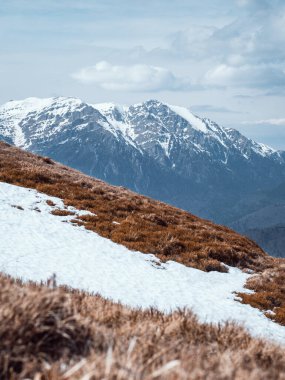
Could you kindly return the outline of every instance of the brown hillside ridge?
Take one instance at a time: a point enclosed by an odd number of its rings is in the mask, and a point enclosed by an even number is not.
[[[96,232],[103,236],[132,249],[147,253],[153,253],[163,261],[174,260],[193,267],[207,271],[215,270],[226,271],[226,267],[222,263],[234,266],[256,270],[261,270],[272,266],[273,260],[260,249],[255,243],[223,226],[216,225],[179,209],[137,194],[121,187],[110,186],[102,181],[89,177],[77,171],[54,162],[50,159],[34,155],[4,143],[0,143],[0,180],[8,183],[35,189],[49,195],[58,197],[63,199],[66,206],[73,206],[80,210],[87,210],[97,215],[88,215],[80,217],[76,220],[88,229]],[[63,215],[63,211],[54,211],[53,214]]]
[[[234,232],[228,228],[197,217],[189,213],[155,200],[139,195],[124,188],[112,186],[55,162],[48,158],[41,157],[0,142],[0,181],[35,189],[49,195],[62,198],[66,206],[73,206],[80,210],[88,210],[96,215],[84,215],[72,221],[133,250],[154,254],[163,261],[173,260],[192,267],[206,271],[228,271],[223,263],[246,270],[252,270],[259,273],[248,285],[256,291],[259,298],[266,299],[266,303],[257,300],[252,296],[246,295],[242,297],[243,301],[263,310],[272,310],[276,314],[269,316],[278,322],[285,324],[285,294],[284,281],[280,286],[264,291],[268,273],[273,277],[279,278],[284,271],[283,267],[285,260],[274,259],[266,254],[252,241]],[[63,215],[62,211],[53,210],[54,215]],[[276,296],[278,300],[278,306],[271,300]],[[254,280],[258,286],[251,285]]]
[[[57,288],[54,283],[49,281],[49,286],[22,283],[0,274],[0,380],[20,380],[24,379],[39,380],[94,380],[98,379],[145,380],[155,379],[162,380],[185,380],[189,379],[210,380],[285,380],[285,348],[252,337],[241,328],[228,323],[224,327],[201,323],[189,312],[179,311],[166,315],[153,310],[145,311],[133,310],[96,296],[62,287]]]

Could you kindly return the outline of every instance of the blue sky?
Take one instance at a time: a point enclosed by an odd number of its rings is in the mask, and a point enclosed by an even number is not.
[[[281,0],[182,0],[171,1],[165,0],[123,1],[109,0],[102,1],[90,0],[0,0],[0,34],[1,38],[0,61],[0,102],[32,96],[46,97],[53,96],[75,96],[89,102],[111,101],[128,104],[154,98],[170,103],[189,107],[199,115],[209,117],[223,125],[237,128],[248,136],[281,149],[285,148],[285,2]]]

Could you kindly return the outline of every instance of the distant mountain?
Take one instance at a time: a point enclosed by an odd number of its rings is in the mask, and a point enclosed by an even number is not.
[[[231,224],[231,227],[243,234],[248,236],[259,243],[267,252],[271,252],[280,257],[285,257],[285,182],[277,187],[269,191],[259,195],[259,200],[258,198],[250,204],[249,212],[241,218]]]
[[[120,185],[169,203],[220,223],[231,225],[255,210],[255,205],[264,192],[273,189],[285,181],[285,152],[280,152],[247,138],[234,129],[222,128],[211,120],[197,117],[186,108],[166,104],[153,100],[128,107],[109,103],[91,105],[74,98],[60,98],[43,99],[30,98],[22,101],[11,101],[0,107],[0,138],[15,145],[39,154],[51,157],[56,160],[116,185]]]

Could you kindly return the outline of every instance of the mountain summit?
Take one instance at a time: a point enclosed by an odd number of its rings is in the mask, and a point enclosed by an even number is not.
[[[38,154],[51,157],[56,160],[115,185],[125,186],[138,192],[169,203],[220,223],[231,225],[242,218],[254,209],[256,202],[264,192],[275,188],[285,181],[285,153],[248,139],[236,130],[222,127],[209,119],[196,116],[189,109],[152,100],[129,106],[122,106],[111,103],[90,105],[75,98],[58,97],[45,99],[30,98],[20,101],[10,101],[0,107],[0,139]]]

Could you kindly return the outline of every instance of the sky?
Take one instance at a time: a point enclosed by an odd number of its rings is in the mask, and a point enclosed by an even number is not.
[[[148,99],[157,99],[163,102],[189,107],[196,115],[210,118],[224,126],[236,128],[249,137],[285,151],[285,0],[141,0],[0,0],[0,36],[1,40],[0,59],[0,104],[12,99],[22,99],[28,97],[74,96],[91,103],[112,102],[124,104],[138,103]]]

